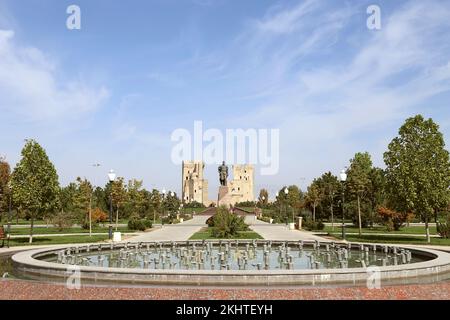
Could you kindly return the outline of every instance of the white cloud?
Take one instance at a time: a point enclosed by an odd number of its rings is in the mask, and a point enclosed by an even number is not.
[[[73,79],[69,80],[58,77],[59,70],[51,58],[47,57],[42,51],[34,47],[22,47],[15,44],[13,31],[5,30],[0,30],[0,110],[5,116],[14,117],[19,117],[24,120],[33,121],[39,121],[61,119],[72,119],[96,111],[109,96],[108,90],[104,87],[92,88],[79,79]]]

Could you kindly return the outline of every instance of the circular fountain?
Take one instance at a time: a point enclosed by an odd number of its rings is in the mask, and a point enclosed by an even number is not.
[[[383,283],[415,283],[423,281],[438,281],[450,278],[450,254],[438,251],[376,244],[365,244],[307,241],[244,241],[231,240],[223,241],[153,242],[97,244],[34,250],[17,253],[12,257],[14,272],[19,277],[38,280],[65,281],[75,273],[86,283],[115,283],[145,285],[201,285],[208,286],[289,285],[352,285],[367,281],[368,277],[376,272]]]

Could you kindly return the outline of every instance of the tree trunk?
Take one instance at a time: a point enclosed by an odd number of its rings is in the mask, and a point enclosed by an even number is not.
[[[358,214],[358,220],[359,234],[361,237],[362,231],[361,214],[360,202],[360,198],[358,194],[357,198]]]
[[[426,239],[427,243],[431,243],[430,232],[429,230],[428,215],[425,216],[425,221],[426,235]]]
[[[116,214],[116,232],[118,229],[118,223],[119,211],[119,207],[117,207]]]
[[[33,241],[33,236],[34,220],[34,214],[32,214],[31,221],[30,234],[29,241],[30,245]]]
[[[315,223],[315,216],[316,206],[314,203],[313,208],[313,220]]]

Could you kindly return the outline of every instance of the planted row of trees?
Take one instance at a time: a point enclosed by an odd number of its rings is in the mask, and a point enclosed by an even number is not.
[[[61,188],[55,167],[49,159],[44,149],[35,140],[27,140],[21,154],[21,159],[12,172],[9,165],[5,159],[0,159],[0,213],[4,216],[9,210],[10,201],[17,220],[20,216],[30,221],[30,244],[33,240],[33,234],[34,224],[37,219],[44,219],[62,229],[69,227],[75,222],[80,223],[83,227],[92,231],[92,227],[98,223],[108,221],[111,200],[114,213],[114,218],[117,227],[119,219],[126,218],[144,219],[153,220],[160,218],[161,213],[173,214],[179,211],[181,202],[176,193],[169,193],[165,196],[156,189],[149,191],[143,188],[143,182],[135,179],[126,182],[120,177],[113,182],[109,182],[103,187],[96,187],[85,178],[78,178],[67,186]]]
[[[429,223],[432,219],[437,223],[439,214],[446,215],[450,206],[450,168],[449,153],[446,149],[444,139],[438,125],[431,119],[425,120],[421,115],[407,119],[399,131],[398,136],[393,139],[384,155],[385,168],[374,167],[369,152],[357,152],[351,160],[346,171],[347,179],[345,183],[341,183],[338,178],[329,171],[314,180],[304,193],[295,186],[283,187],[278,193],[275,201],[271,204],[262,199],[268,199],[267,190],[261,190],[258,202],[259,207],[273,208],[282,213],[282,208],[288,207],[297,215],[304,214],[306,210],[311,216],[313,221],[317,219],[324,219],[334,222],[336,217],[336,211],[342,218],[342,194],[345,200],[344,212],[347,218],[351,218],[361,234],[363,227],[371,226],[376,222],[381,222],[385,224],[391,229],[397,229],[414,217],[425,223],[427,238],[429,243]],[[287,187],[288,193],[284,192]]]

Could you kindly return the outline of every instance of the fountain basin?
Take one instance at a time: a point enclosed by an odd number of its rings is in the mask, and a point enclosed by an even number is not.
[[[300,264],[289,269],[276,268],[277,261],[271,261],[272,269],[266,269],[253,265],[244,270],[236,270],[223,268],[213,270],[191,265],[189,269],[175,268],[155,269],[148,263],[145,268],[124,266],[120,267],[85,265],[74,265],[71,260],[66,264],[58,263],[56,258],[63,251],[77,252],[78,258],[84,263],[93,257],[104,256],[103,266],[107,256],[122,251],[134,252],[147,251],[147,246],[159,248],[169,249],[174,246],[178,248],[188,248],[194,245],[198,248],[205,246],[205,242],[199,241],[188,242],[128,243],[113,244],[113,251],[110,244],[96,244],[88,246],[48,248],[17,253],[12,258],[15,273],[20,277],[34,280],[63,282],[74,276],[74,271],[80,276],[81,283],[98,284],[165,285],[226,286],[296,286],[359,285],[367,282],[368,278],[374,275],[374,270],[380,278],[381,284],[399,283],[404,284],[426,281],[442,281],[450,278],[450,254],[434,250],[389,246],[387,255],[396,253],[409,251],[412,256],[411,263],[381,266],[374,266],[369,269],[355,266],[353,262],[338,268],[330,262],[331,269],[325,267],[328,256],[323,261],[322,268],[302,268]],[[319,249],[314,241],[303,241],[304,255],[319,251],[319,256],[328,254],[324,246],[338,246],[338,251],[349,244],[326,242],[320,242]],[[271,241],[272,248],[277,252],[280,246],[289,247],[292,255],[299,253],[295,248],[299,246],[299,242]],[[373,244],[354,243],[352,247],[359,248],[363,245],[365,250],[355,249],[350,255],[363,251],[363,257],[367,247],[373,248]],[[378,244],[373,255],[383,257],[387,246]],[[253,246],[255,242],[249,241],[239,241],[237,252],[248,245]],[[256,246],[260,248],[268,245],[269,241],[257,241]],[[207,241],[217,248],[221,245],[218,241]],[[371,266],[370,257],[366,266]],[[222,241],[223,245],[228,242]]]

